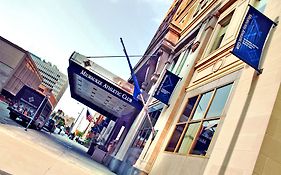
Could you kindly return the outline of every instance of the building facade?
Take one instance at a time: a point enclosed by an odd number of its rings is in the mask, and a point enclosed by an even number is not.
[[[46,62],[46,61],[31,53],[30,54],[31,58],[33,59],[39,70],[43,78],[43,82],[42,84],[46,87],[52,90],[52,92],[54,95],[57,101],[58,102],[62,96],[68,86],[68,79],[66,75],[60,72],[58,68],[54,65],[53,66],[50,62]]]
[[[274,21],[278,22],[281,10],[281,2],[273,0],[189,0],[179,1],[175,0],[170,9],[176,9],[167,25],[169,29],[174,29],[172,33],[158,33],[164,29],[162,24],[155,36],[163,34],[163,39],[172,36],[167,40],[169,47],[156,47],[163,46],[163,40],[153,38],[146,54],[156,55],[152,50],[157,51],[161,48],[161,53],[157,60],[153,62],[154,57],[142,58],[135,68],[137,76],[142,83],[142,88],[148,93],[146,106],[134,122],[121,147],[116,151],[112,162],[108,167],[119,174],[150,174],[154,175],[179,174],[280,174],[281,170],[280,150],[281,146],[280,132],[281,128],[281,121],[279,116],[281,107],[280,98],[281,68],[278,43],[280,36],[280,26],[272,28],[264,47],[260,66],[263,70],[262,74],[258,74],[255,70],[247,65],[232,54],[233,47],[250,4]],[[168,105],[162,104],[153,97],[156,88],[162,79],[163,69],[167,69],[182,78],[175,88]],[[146,125],[146,108],[150,115],[157,133],[152,141],[151,127]],[[164,62],[161,66],[161,57]]]
[[[38,87],[42,82],[42,78],[34,62],[25,50],[11,42],[1,37],[0,38],[0,78],[1,76],[0,84],[0,88],[1,94],[7,97],[7,98],[11,98],[16,95],[16,94],[25,84],[34,89],[38,89]]]

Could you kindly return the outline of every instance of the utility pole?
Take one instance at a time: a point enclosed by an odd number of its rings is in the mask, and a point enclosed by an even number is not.
[[[81,115],[83,112],[85,108],[83,107],[78,116],[74,122],[74,123],[70,130],[71,134],[73,131],[74,127],[79,120]],[[81,119],[76,128],[78,128],[82,121],[82,119]]]

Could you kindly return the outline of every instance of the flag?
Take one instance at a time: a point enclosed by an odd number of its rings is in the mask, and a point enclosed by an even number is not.
[[[136,101],[138,96],[140,94],[141,94],[140,86],[139,86],[136,75],[134,73],[132,66],[130,62],[129,57],[128,55],[122,39],[123,38],[120,38],[123,48],[123,50],[126,56],[128,64],[129,64],[130,72],[131,70],[131,75],[133,79],[134,83],[134,88],[133,97]]]
[[[90,122],[92,122],[93,118],[89,111],[88,110],[87,108],[86,119]]]

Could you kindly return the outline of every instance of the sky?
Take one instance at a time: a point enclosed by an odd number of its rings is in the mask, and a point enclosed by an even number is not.
[[[39,0],[0,0],[0,12],[1,20],[0,35],[24,49],[57,66],[62,73],[67,74],[68,60],[71,54],[75,51],[83,55],[88,56],[119,55],[124,55],[119,37],[122,37],[129,55],[139,55],[143,54],[170,6],[173,0]],[[130,71],[125,58],[110,58],[102,59],[101,58],[91,60],[126,80],[130,77]],[[55,109],[61,109],[70,116],[77,117],[84,107],[82,115],[85,115],[87,108],[70,97],[69,87]],[[138,58],[132,58],[131,61],[134,66],[137,62]],[[93,113],[91,109],[88,110]]]

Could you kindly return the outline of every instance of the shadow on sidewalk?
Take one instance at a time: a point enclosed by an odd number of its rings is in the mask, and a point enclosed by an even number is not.
[[[13,175],[4,171],[0,170],[0,175]]]

